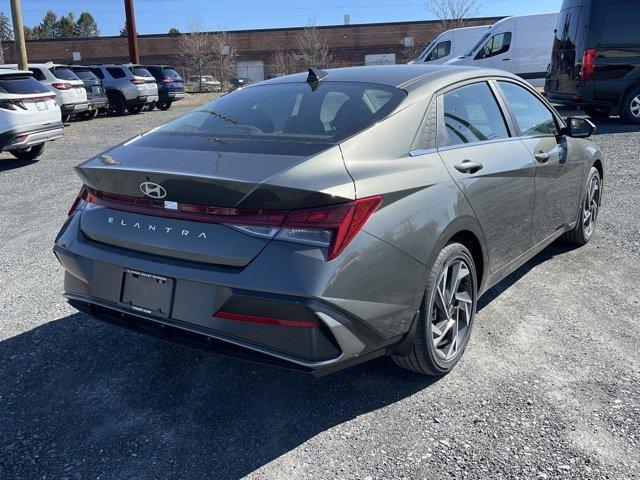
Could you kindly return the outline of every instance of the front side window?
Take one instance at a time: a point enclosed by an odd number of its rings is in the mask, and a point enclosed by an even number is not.
[[[451,51],[451,41],[445,41],[437,44],[427,57],[425,61],[431,61],[448,56]]]
[[[107,70],[110,75],[114,78],[122,78],[126,77],[126,75],[122,68],[118,67],[107,67]]]
[[[212,148],[233,149],[240,139],[244,142],[248,140],[315,143],[320,144],[335,144],[377,122],[393,111],[406,98],[406,92],[393,87],[377,84],[323,81],[313,90],[307,83],[295,83],[266,85],[243,89],[219,98],[199,109],[169,123],[157,130],[158,134],[188,135],[203,136],[217,139]]]
[[[554,117],[550,110],[537,98],[531,93],[521,86],[509,82],[499,81],[499,84],[522,136],[554,136],[558,133]]]
[[[440,146],[455,145],[500,139],[509,137],[504,118],[490,88],[485,81],[464,86],[443,94],[444,112],[444,121],[445,135],[439,135],[439,139],[446,138],[445,144]]]
[[[512,36],[511,32],[504,32],[495,35],[489,39],[475,57],[475,59],[480,59],[492,57],[509,51]]]

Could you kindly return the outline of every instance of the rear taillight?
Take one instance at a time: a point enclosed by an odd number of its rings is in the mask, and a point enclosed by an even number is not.
[[[593,79],[595,73],[596,55],[596,49],[586,49],[583,54],[582,65],[581,70],[579,76],[579,80],[589,80]]]
[[[382,196],[373,196],[339,204],[300,210],[275,210],[216,207],[153,200],[146,198],[107,193],[84,186],[69,210],[69,215],[92,205],[147,215],[210,223],[220,223],[252,235],[280,240],[317,246],[328,249],[328,260],[337,257],[347,246],[382,202]]]
[[[14,99],[12,100],[6,100],[0,101],[0,107],[1,109],[10,110],[16,110],[19,108],[26,110],[27,108],[24,104],[22,100],[18,99]]]
[[[134,78],[136,79],[131,79],[130,81],[132,84],[139,85],[146,83],[145,80]]]
[[[70,84],[66,83],[52,83],[51,86],[59,90],[68,90],[71,88]]]
[[[173,83],[173,82],[172,78],[168,77],[164,77],[162,80],[163,83]]]

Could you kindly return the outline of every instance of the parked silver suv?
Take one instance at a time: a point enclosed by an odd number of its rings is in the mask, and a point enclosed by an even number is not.
[[[133,114],[139,113],[145,105],[157,102],[158,98],[158,91],[155,78],[143,66],[131,64],[110,64],[90,66],[91,71],[102,80],[109,101],[108,114],[116,116],[123,115],[127,111]]]

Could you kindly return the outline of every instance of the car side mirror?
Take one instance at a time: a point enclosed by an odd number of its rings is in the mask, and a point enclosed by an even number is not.
[[[589,120],[585,118],[575,117],[568,117],[566,120],[567,126],[563,130],[563,134],[573,138],[587,138],[593,135],[596,130],[596,126]]]

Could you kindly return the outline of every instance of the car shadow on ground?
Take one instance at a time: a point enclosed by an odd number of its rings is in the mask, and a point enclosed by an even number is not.
[[[223,358],[175,346],[113,327],[79,314],[73,314],[0,342],[0,478],[239,478],[292,450],[316,435],[358,416],[392,404],[429,386],[434,380],[400,369],[384,358],[318,379],[307,374]]]
[[[34,164],[38,162],[38,160],[19,160],[12,157],[8,157],[0,156],[0,172],[7,171],[27,166]]]
[[[485,292],[478,301],[477,306],[478,313],[486,306],[494,300],[534,268],[539,265],[554,258],[555,256],[563,254],[579,248],[577,245],[558,240],[547,247],[541,252],[510,274],[500,282]]]

